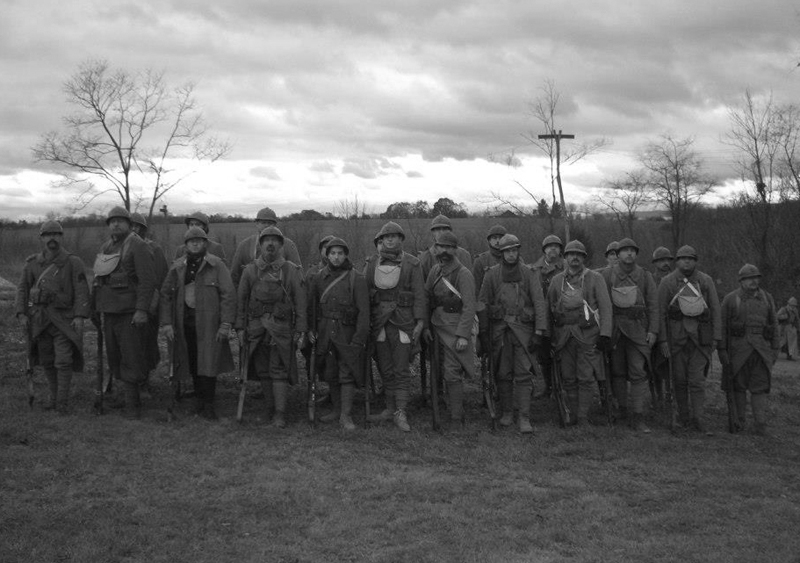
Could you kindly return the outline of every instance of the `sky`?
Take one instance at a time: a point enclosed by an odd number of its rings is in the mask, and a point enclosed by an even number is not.
[[[0,218],[31,220],[48,214],[67,215],[76,209],[76,190],[57,185],[61,169],[33,160],[31,148],[48,131],[63,131],[63,117],[73,112],[62,86],[86,60],[106,60],[112,68],[162,71],[169,85],[195,82],[195,96],[213,133],[233,146],[227,157],[212,164],[176,159],[170,166],[185,179],[164,200],[173,212],[205,211],[249,215],[268,205],[282,215],[310,208],[324,213],[355,205],[366,212],[382,212],[392,202],[448,198],[476,213],[496,206],[501,198],[529,208],[534,203],[523,187],[539,198],[550,194],[548,162],[523,136],[544,132],[528,110],[548,79],[560,93],[556,119],[559,128],[584,143],[604,137],[609,144],[589,158],[562,169],[566,200],[591,206],[607,182],[636,167],[636,154],[662,134],[695,138],[695,148],[724,187],[717,200],[736,184],[735,149],[722,142],[730,126],[728,110],[741,102],[745,91],[783,103],[795,102],[800,88],[800,7],[787,0],[638,1],[578,0],[563,4],[536,0],[227,0],[94,1],[4,0],[0,35]],[[103,212],[119,201],[104,195],[81,212]],[[507,167],[503,157],[513,153],[519,166]],[[138,178],[137,189],[147,192],[147,178]]]

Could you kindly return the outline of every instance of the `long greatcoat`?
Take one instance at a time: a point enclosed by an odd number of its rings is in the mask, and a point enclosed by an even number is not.
[[[160,325],[172,325],[175,333],[174,348],[174,374],[183,380],[195,375],[211,377],[235,370],[229,342],[216,342],[217,331],[222,323],[234,323],[236,315],[236,294],[229,271],[222,260],[214,255],[206,254],[197,272],[195,280],[196,320],[198,359],[198,374],[189,373],[188,353],[183,324],[185,301],[185,289],[184,280],[187,264],[186,255],[174,261],[168,273],[161,290]]]

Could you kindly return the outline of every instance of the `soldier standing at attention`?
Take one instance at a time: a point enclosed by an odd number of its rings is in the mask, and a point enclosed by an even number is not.
[[[392,420],[401,431],[408,432],[407,407],[410,393],[411,377],[409,366],[412,348],[418,341],[423,329],[428,308],[420,260],[404,251],[402,245],[405,235],[401,226],[393,222],[387,222],[374,238],[379,253],[368,258],[365,270],[365,275],[370,297],[371,336],[375,344],[375,356],[385,391],[387,409],[371,417],[372,422]]]
[[[196,211],[188,215],[184,221],[187,228],[196,227],[200,228],[208,235],[210,228],[210,220],[207,214],[200,211]],[[220,243],[207,238],[207,246],[206,253],[219,257],[227,266],[227,262],[224,248]],[[183,244],[176,246],[174,258],[177,259],[185,254],[187,246]]]
[[[662,279],[672,272],[673,269],[674,259],[669,249],[663,246],[655,249],[652,256],[653,271],[652,274],[657,287],[660,283]]]
[[[628,382],[630,382],[631,413],[630,426],[637,431],[647,433],[651,432],[644,422],[644,409],[648,392],[648,375],[647,364],[657,337],[659,321],[657,288],[651,274],[636,264],[639,248],[631,238],[624,238],[619,243],[617,254],[619,259],[617,264],[606,269],[601,272],[609,292],[613,309],[613,331],[610,356],[612,390],[617,400],[622,418],[627,417],[628,393]]]
[[[214,403],[216,386],[216,375],[234,370],[234,365],[228,341],[236,315],[236,292],[228,270],[221,258],[207,251],[207,234],[200,227],[190,227],[185,235],[186,252],[174,262],[162,287],[160,314],[161,332],[173,345],[173,375],[183,380],[192,377],[195,391],[194,413],[210,420],[217,420]]]
[[[785,348],[787,356],[787,360],[794,360],[798,354],[798,329],[800,329],[800,317],[798,314],[798,303],[796,297],[790,297],[786,306],[780,308],[777,314],[780,330],[780,337],[781,349]]]
[[[733,375],[733,394],[740,427],[744,429],[747,398],[749,390],[756,435],[766,435],[767,421],[767,404],[771,383],[771,369],[778,355],[779,347],[777,316],[772,295],[760,288],[761,274],[756,266],[746,263],[740,270],[738,275],[740,287],[725,296],[722,303],[721,321],[723,338],[718,349],[719,358],[722,364],[730,367]]]
[[[537,360],[533,357],[540,345],[542,336],[547,328],[547,308],[544,298],[538,272],[522,266],[519,256],[521,244],[514,234],[506,234],[500,239],[499,248],[502,254],[502,262],[488,271],[480,291],[480,301],[486,308],[491,328],[488,337],[492,339],[493,363],[495,371],[502,413],[500,421],[501,426],[510,426],[513,422],[514,402],[518,411],[518,421],[520,432],[526,434],[534,432],[530,422],[530,406],[533,383],[532,378],[532,362]]]
[[[556,275],[564,270],[564,260],[562,256],[563,242],[558,236],[551,234],[544,238],[541,245],[543,254],[535,263],[529,266],[534,273],[538,273],[538,277],[541,283],[542,293],[546,298],[551,280]],[[542,392],[536,394],[534,398],[549,397],[552,392],[552,361],[551,352],[552,348],[551,329],[548,324],[543,334],[537,355],[544,377],[544,387]],[[548,323],[553,319],[548,318]]]
[[[131,214],[123,207],[114,207],[108,212],[107,221],[111,238],[101,246],[94,265],[95,278],[93,283],[95,312],[101,315],[109,367],[113,377],[122,381],[126,417],[138,419],[141,415],[140,387],[147,379],[150,358],[147,352],[148,316],[155,290],[156,276],[152,253],[146,243],[132,231]]]
[[[237,287],[241,278],[244,268],[258,257],[261,249],[260,242],[260,235],[267,226],[277,228],[277,215],[270,207],[265,207],[258,212],[255,220],[255,224],[257,232],[241,241],[237,246],[232,263],[231,270],[232,279]],[[295,243],[287,237],[283,237],[284,242],[281,248],[282,256],[288,261],[302,268],[302,263]]]
[[[669,378],[669,369],[668,358],[662,355],[659,346],[654,346],[651,350],[651,375],[653,378],[653,387],[655,395],[652,399],[656,408],[659,408],[664,405],[664,396],[670,385]],[[674,259],[669,249],[663,246],[655,249],[652,255],[652,259],[653,269],[652,274],[657,289],[662,279],[672,272]]]
[[[463,384],[465,377],[474,378],[475,372],[475,353],[472,335],[476,311],[476,301],[473,275],[457,258],[458,239],[450,230],[437,235],[435,247],[438,262],[431,270],[426,281],[426,291],[432,314],[430,318],[430,330],[434,331],[442,354],[442,378],[447,388],[451,418],[453,423],[463,423]],[[433,345],[433,337],[428,331],[425,338]]]
[[[286,428],[285,415],[289,385],[297,382],[296,345],[302,349],[307,326],[307,294],[302,272],[299,266],[285,259],[281,251],[284,238],[278,227],[271,226],[264,229],[259,237],[260,255],[244,269],[238,288],[236,327],[241,345],[249,344],[249,359],[260,381],[266,401],[267,419],[272,418],[272,425],[277,428]]]
[[[697,269],[697,254],[693,247],[687,245],[680,248],[676,254],[677,268],[663,279],[658,289],[660,324],[658,339],[663,357],[671,357],[677,406],[681,424],[687,427],[690,423],[697,431],[706,432],[703,420],[705,394],[704,383],[712,352],[719,344],[722,336],[721,327],[720,306],[715,285],[711,277]]]
[[[482,283],[485,275],[491,267],[501,262],[503,258],[502,252],[499,248],[499,242],[507,232],[506,228],[501,225],[494,225],[488,230],[487,237],[488,249],[476,257],[473,263],[472,270],[476,288],[476,295],[479,294]]]
[[[349,260],[349,248],[345,241],[332,236],[326,245],[327,265],[309,281],[309,340],[316,345],[316,361],[329,385],[333,411],[319,418],[322,423],[338,421],[341,427],[349,431],[356,429],[351,416],[356,385],[364,386],[363,357],[369,333],[370,308],[368,291],[364,275],[354,269]]]
[[[439,234],[446,232],[452,232],[452,227],[451,220],[447,217],[440,214],[432,220],[430,228],[432,239],[432,243],[430,247],[420,252],[418,256],[421,264],[423,277],[426,279],[432,268],[437,262],[435,250],[435,243]],[[456,256],[463,265],[471,270],[472,266],[472,260],[468,251],[463,248],[458,247],[456,251]]]
[[[549,309],[553,320],[553,332],[552,343],[560,362],[564,388],[568,397],[570,409],[576,414],[576,424],[587,424],[589,410],[594,394],[595,382],[602,374],[600,352],[608,351],[612,332],[612,307],[607,288],[602,275],[585,267],[586,253],[585,247],[578,239],[567,243],[564,253],[567,269],[554,277],[550,284],[547,297]]]
[[[618,255],[619,243],[616,241],[611,241],[607,246],[605,253],[606,265],[605,265],[596,271],[602,271],[603,269],[612,267],[618,263]]]
[[[83,262],[62,247],[63,229],[58,221],[47,221],[39,228],[42,251],[27,258],[17,290],[15,309],[17,319],[29,336],[27,344],[32,347],[31,351],[46,375],[50,395],[45,410],[57,409],[59,413],[65,414],[68,410],[70,387],[73,371],[83,371],[83,321],[90,316],[89,291]]]

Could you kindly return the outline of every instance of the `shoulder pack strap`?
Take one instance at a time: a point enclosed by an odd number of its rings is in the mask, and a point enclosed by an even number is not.
[[[320,297],[320,303],[323,303],[325,298],[331,289],[336,285],[350,273],[345,271],[331,282],[324,290]]]
[[[461,294],[456,288],[446,277],[442,276],[440,278],[449,290],[454,294],[460,299],[462,299],[462,295]]]

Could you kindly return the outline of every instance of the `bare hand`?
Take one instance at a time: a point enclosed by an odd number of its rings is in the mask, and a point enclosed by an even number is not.
[[[413,329],[411,337],[412,342],[416,342],[419,338],[423,330],[424,324],[422,320],[418,320],[415,325],[414,329]]]
[[[159,332],[160,335],[170,341],[174,341],[174,330],[172,325],[165,325],[160,327]]]
[[[295,339],[297,347],[299,348],[303,348],[305,343],[306,336],[306,332],[297,332],[295,335]]]
[[[309,341],[311,345],[315,345],[317,341],[317,336],[316,332],[310,331],[307,334],[308,341]]]
[[[230,328],[227,326],[220,326],[217,332],[216,337],[216,342],[223,342],[229,339],[230,333]]]
[[[148,323],[148,316],[146,311],[140,310],[136,310],[133,316],[132,320],[132,324],[139,326],[142,326]]]
[[[30,323],[29,318],[26,314],[19,314],[17,317],[21,327],[24,329],[22,330],[27,330],[29,326]]]
[[[646,336],[646,342],[651,349],[656,343],[657,339],[657,338],[655,334],[653,333],[648,332]]]
[[[468,343],[467,339],[466,339],[462,337],[458,337],[456,340],[455,347],[456,351],[463,351],[467,349]]]
[[[669,358],[671,355],[670,347],[668,342],[664,342],[660,343],[659,348],[661,355],[666,358]]]
[[[430,329],[425,328],[423,332],[423,337],[427,343],[431,343],[433,341],[433,337],[431,332]]]
[[[76,317],[72,319],[71,324],[72,328],[79,334],[83,334],[84,324],[84,317]]]

